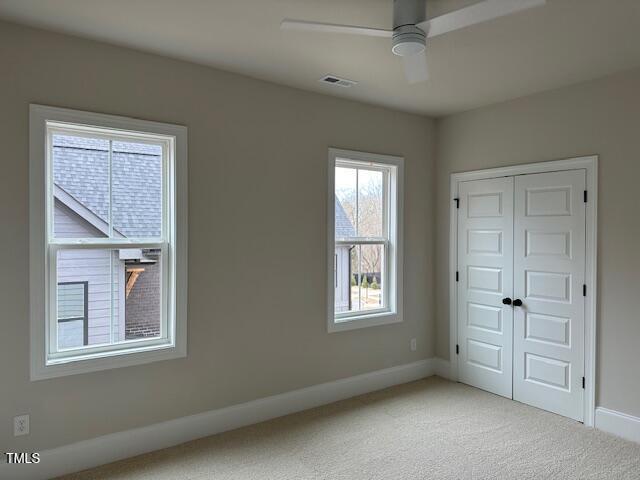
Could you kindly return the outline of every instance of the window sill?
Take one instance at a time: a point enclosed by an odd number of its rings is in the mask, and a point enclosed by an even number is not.
[[[400,314],[396,312],[385,311],[362,315],[342,318],[330,318],[328,324],[328,329],[329,333],[365,328],[402,322],[402,318]]]
[[[186,345],[161,344],[92,354],[73,357],[66,357],[48,360],[44,365],[33,365],[31,373],[31,381],[41,380],[65,376],[92,372],[143,364],[164,360],[186,357]]]

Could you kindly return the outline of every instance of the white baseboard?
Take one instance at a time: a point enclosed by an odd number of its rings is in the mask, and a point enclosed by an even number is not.
[[[434,374],[441,377],[446,379],[450,379],[450,362],[441,358],[436,357],[432,359],[434,370]]]
[[[130,430],[111,434],[40,452],[40,463],[34,464],[10,465],[0,462],[0,478],[39,480],[79,471],[126,458],[175,445],[199,438],[245,426],[362,394],[434,375],[439,359],[428,359],[367,373],[219,409]]]
[[[597,407],[595,411],[595,428],[599,429],[623,438],[629,440],[640,443],[640,418],[612,410],[602,407]]]

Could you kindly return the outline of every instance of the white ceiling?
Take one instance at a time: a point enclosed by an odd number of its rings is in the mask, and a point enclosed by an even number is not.
[[[449,114],[594,78],[640,65],[640,0],[546,0],[548,5],[433,38],[427,44],[431,79],[423,84],[407,85],[400,60],[391,53],[389,39],[279,30],[280,20],[284,17],[391,28],[393,0],[0,0],[0,18],[192,61],[299,88],[435,116]],[[429,0],[428,17],[435,16],[475,1],[471,0]],[[328,73],[358,81],[358,85],[349,89],[321,84],[317,80]]]

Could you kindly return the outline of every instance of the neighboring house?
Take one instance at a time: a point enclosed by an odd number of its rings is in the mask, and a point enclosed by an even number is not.
[[[335,288],[334,297],[334,312],[341,312],[351,310],[351,277],[352,279],[350,256],[351,246],[339,246],[337,245],[335,249],[334,266],[334,284]],[[337,197],[335,199],[335,234],[336,238],[355,237],[355,230],[344,209]]]
[[[113,142],[111,164],[113,183],[109,187],[109,142],[98,139],[53,135],[54,207],[54,235],[59,238],[109,237],[108,219],[111,211],[114,237],[148,237],[160,235],[161,227],[162,160],[160,148],[152,145]],[[57,265],[58,291],[58,319],[59,347],[64,348],[114,342],[143,337],[158,336],[160,329],[160,277],[158,252],[151,250],[127,249],[112,250],[100,249],[60,250]]]

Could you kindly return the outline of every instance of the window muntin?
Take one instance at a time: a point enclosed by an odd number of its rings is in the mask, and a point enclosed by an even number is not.
[[[397,200],[395,196],[397,192],[398,166],[392,162],[387,163],[336,156],[333,160],[334,171],[333,187],[335,199],[334,218],[334,270],[332,274],[334,281],[332,321],[334,325],[355,320],[361,321],[376,316],[396,313],[396,277],[393,270],[397,268]],[[363,157],[367,154],[358,154],[354,157]]]
[[[85,303],[87,312],[83,329],[83,342],[69,341],[69,330],[63,323],[49,321],[46,364],[93,358],[97,355],[125,353],[145,348],[170,346],[174,344],[175,322],[172,292],[174,265],[168,261],[174,236],[171,212],[175,205],[171,186],[174,173],[174,139],[167,136],[94,127],[46,122],[47,194],[47,257],[49,309],[47,319],[59,318],[60,301],[67,293],[65,283],[86,282]]]

